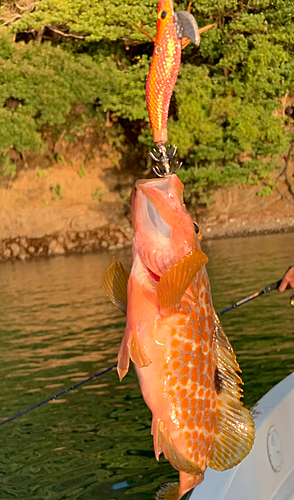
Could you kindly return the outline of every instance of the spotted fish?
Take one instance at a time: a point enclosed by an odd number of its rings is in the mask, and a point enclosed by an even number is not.
[[[175,174],[159,179],[137,181],[132,194],[132,220],[135,233],[133,243],[132,267],[129,278],[122,265],[113,260],[104,273],[103,285],[110,299],[127,314],[127,325],[118,356],[118,372],[121,380],[129,369],[129,360],[133,360],[144,400],[152,412],[152,432],[156,459],[162,453],[180,473],[180,483],[165,485],[157,494],[158,499],[179,500],[183,495],[202,481],[207,466],[219,471],[228,469],[239,463],[249,452],[254,440],[254,424],[251,414],[240,402],[242,381],[237,372],[239,367],[233,350],[214,311],[209,281],[205,265],[208,259],[200,247],[199,234],[183,203],[183,185]]]

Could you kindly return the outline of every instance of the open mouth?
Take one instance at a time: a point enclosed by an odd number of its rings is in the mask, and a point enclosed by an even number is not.
[[[151,225],[153,230],[160,233],[160,235],[166,238],[170,238],[170,229],[169,225],[165,222],[158,212],[154,207],[151,202],[147,199],[146,198],[146,203],[147,215],[149,222]]]

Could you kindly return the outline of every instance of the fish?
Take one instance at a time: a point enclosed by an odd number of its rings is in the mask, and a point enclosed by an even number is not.
[[[168,141],[167,128],[167,123],[169,106],[174,86],[176,82],[181,62],[182,39],[187,38],[196,45],[200,45],[200,37],[197,22],[193,15],[187,11],[174,12],[172,0],[159,0],[157,18],[157,29],[154,50],[146,85],[146,103],[155,144],[160,145],[164,144]]]
[[[131,198],[132,223],[134,230],[131,270],[129,276],[121,264],[113,259],[105,271],[102,281],[105,291],[115,305],[127,314],[126,328],[119,351],[117,369],[121,381],[127,373],[131,359],[134,365],[143,397],[152,414],[152,433],[156,460],[162,452],[172,466],[179,471],[179,482],[164,485],[157,494],[157,500],[180,500],[183,495],[202,482],[207,465],[220,472],[236,465],[249,453],[254,441],[254,422],[249,410],[243,406],[240,372],[236,357],[213,306],[210,285],[206,268],[207,256],[200,248],[201,232],[186,210],[183,198],[183,185],[176,174],[161,178],[136,181]]]

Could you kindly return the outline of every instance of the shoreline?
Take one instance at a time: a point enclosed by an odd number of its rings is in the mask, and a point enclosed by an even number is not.
[[[85,177],[78,176],[77,167],[56,165],[44,173],[39,167],[21,171],[12,183],[0,185],[0,263],[17,260],[23,261],[60,255],[81,254],[120,249],[131,245],[133,236],[129,203],[130,195],[135,180],[133,175],[126,176],[115,170],[109,159],[97,163],[97,159],[88,167]],[[208,207],[199,206],[189,210],[190,215],[199,225],[203,235],[203,241],[219,239],[294,232],[294,184],[290,186],[279,176],[276,180],[278,185],[270,196],[256,196],[262,186],[234,186],[215,190]],[[294,160],[289,165],[288,179],[294,178]],[[59,186],[59,193],[52,193],[52,186]]]
[[[46,258],[63,255],[65,256],[76,254],[98,253],[107,250],[115,250],[129,247],[132,243],[133,231],[131,224],[122,226],[111,224],[93,230],[57,232],[37,238],[20,236],[0,241],[0,263],[10,262],[15,260],[28,261],[35,259]],[[222,223],[216,220],[204,222],[200,220],[200,225],[203,235],[203,241],[244,237],[249,237],[271,234],[282,234],[294,232],[294,214],[292,218],[276,221],[271,220],[261,223],[254,222],[247,218],[245,221],[241,218],[237,219],[232,218],[226,222]]]

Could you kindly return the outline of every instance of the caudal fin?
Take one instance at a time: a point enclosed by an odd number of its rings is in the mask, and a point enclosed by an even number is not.
[[[156,500],[178,500],[179,496],[179,485],[178,481],[173,483],[168,483],[162,484],[160,488],[156,494]]]

